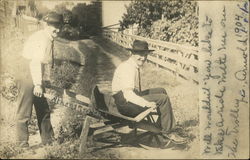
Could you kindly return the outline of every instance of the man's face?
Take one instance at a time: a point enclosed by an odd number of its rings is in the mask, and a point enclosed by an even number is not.
[[[136,62],[139,67],[143,66],[143,65],[145,62],[147,58],[147,54],[142,55],[140,54],[134,54],[133,56]]]

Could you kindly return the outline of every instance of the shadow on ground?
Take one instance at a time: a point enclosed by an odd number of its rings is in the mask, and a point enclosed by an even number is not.
[[[139,131],[136,137],[133,130],[132,129],[129,133],[113,132],[103,133],[105,134],[100,135],[96,138],[94,138],[94,142],[92,142],[91,147],[91,152],[95,152],[113,148],[130,147],[143,148],[148,150],[157,149],[161,149],[161,148],[165,143],[157,143],[157,139],[153,136],[156,134],[149,134],[143,137],[138,140],[138,136],[143,133],[145,133],[145,131]],[[176,132],[183,137],[187,138],[187,143],[183,144],[176,144],[172,142],[166,147],[164,149],[178,150],[183,151],[183,150],[188,151],[190,148],[191,142],[197,137],[193,134],[192,133],[192,129],[190,129],[190,127],[194,127],[198,125],[198,121],[196,120],[188,120],[178,125],[174,131]],[[157,135],[159,142],[163,142],[164,141],[161,136]]]

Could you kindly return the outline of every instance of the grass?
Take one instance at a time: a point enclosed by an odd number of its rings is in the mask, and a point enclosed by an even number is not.
[[[79,159],[80,157],[78,156],[79,150],[79,139],[74,139],[76,140],[71,140],[63,143],[59,145],[50,146],[46,147],[46,154],[44,158],[47,159]],[[89,147],[92,145],[88,144],[88,146],[86,154],[81,158],[88,159],[117,159],[119,158],[119,154],[117,152],[108,150],[93,151],[93,148]]]
[[[16,147],[17,146],[13,143],[8,143],[10,142],[4,144],[0,144],[0,159],[8,159],[17,155],[23,152],[24,150],[20,148]]]
[[[171,101],[175,116],[177,120],[177,122],[182,123],[191,119],[199,120],[198,119],[198,85],[188,83],[180,83],[177,78],[167,71],[163,69],[155,67],[154,64],[148,63],[146,63],[143,68],[141,77],[142,81],[142,90],[149,88],[161,87],[166,89]],[[192,112],[189,111],[192,110]]]

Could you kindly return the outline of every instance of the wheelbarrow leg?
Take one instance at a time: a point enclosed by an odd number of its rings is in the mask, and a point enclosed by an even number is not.
[[[84,158],[84,154],[86,153],[86,145],[89,129],[91,117],[90,116],[86,116],[85,121],[83,123],[83,127],[81,132],[80,141],[79,154],[79,158]]]

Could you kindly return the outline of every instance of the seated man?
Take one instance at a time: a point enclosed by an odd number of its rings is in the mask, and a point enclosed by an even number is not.
[[[148,50],[148,43],[145,41],[135,40],[133,43],[132,48],[127,49],[131,51],[131,57],[127,60],[120,64],[115,71],[112,83],[112,93],[119,112],[125,116],[134,117],[147,109],[147,107],[153,107],[157,106],[157,110],[159,117],[157,121],[157,125],[162,129],[162,133],[160,136],[167,138],[165,139],[170,139],[177,143],[182,143],[186,140],[179,136],[174,132],[172,130],[175,124],[175,120],[172,109],[170,101],[165,89],[159,88],[150,89],[140,92],[136,88],[138,80],[140,84],[140,77],[139,70],[143,65],[147,58],[147,56],[152,50]]]

